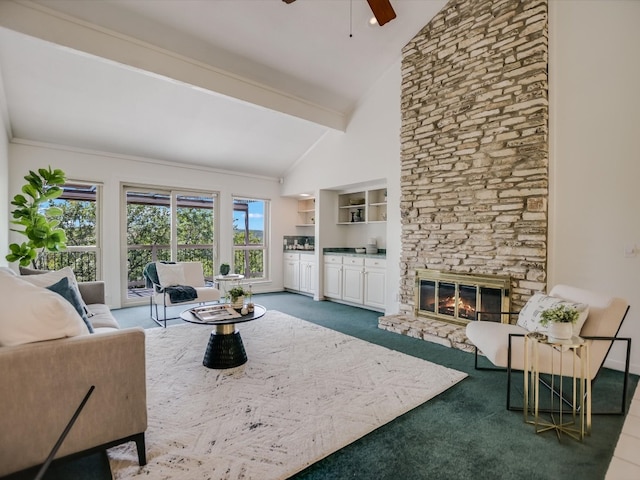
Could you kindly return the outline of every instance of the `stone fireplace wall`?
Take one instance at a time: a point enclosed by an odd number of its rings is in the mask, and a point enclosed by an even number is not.
[[[415,270],[424,268],[458,272],[511,275],[512,310],[519,310],[533,292],[546,289],[548,171],[548,7],[547,0],[452,0],[404,47],[402,64],[401,197],[402,234],[400,313],[411,314],[414,309]]]

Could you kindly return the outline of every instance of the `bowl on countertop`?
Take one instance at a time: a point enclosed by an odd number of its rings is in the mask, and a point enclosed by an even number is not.
[[[355,248],[355,252],[358,253],[364,253],[366,252],[366,248]]]

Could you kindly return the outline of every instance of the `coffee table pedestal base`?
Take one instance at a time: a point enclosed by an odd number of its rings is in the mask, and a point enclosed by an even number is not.
[[[208,368],[217,369],[224,369],[236,367],[242,365],[247,362],[247,357],[239,331],[235,330],[235,324],[217,326],[211,333],[205,353],[203,361],[203,365]]]

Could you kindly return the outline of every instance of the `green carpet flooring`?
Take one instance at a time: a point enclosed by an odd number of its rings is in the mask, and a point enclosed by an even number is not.
[[[474,370],[472,354],[377,329],[379,313],[330,302],[316,302],[306,296],[286,293],[254,295],[254,301],[265,306],[386,347],[468,373],[469,377],[442,394],[306,469],[293,479],[416,479],[543,479],[578,478],[585,480],[604,478],[625,418],[619,415],[594,415],[592,434],[581,443],[563,435],[559,441],[554,432],[535,434],[532,426],[524,423],[522,413],[506,410],[506,376],[505,372]],[[71,478],[106,479],[111,477],[104,467],[104,459],[99,457],[55,464],[46,478],[52,480]],[[623,376],[620,372],[604,369],[594,385],[593,397],[594,410],[618,407]],[[148,329],[158,326],[150,320],[147,306],[120,309],[113,312],[123,328],[138,325]],[[514,375],[512,390],[513,404],[522,404],[522,375]],[[638,376],[631,376],[628,403],[638,381]],[[77,469],[84,469],[85,475],[77,476]],[[170,320],[169,324],[180,324],[181,320]],[[170,312],[176,315],[180,309]]]

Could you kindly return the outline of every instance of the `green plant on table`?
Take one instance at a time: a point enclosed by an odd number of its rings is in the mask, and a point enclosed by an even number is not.
[[[20,244],[14,243],[9,245],[10,253],[5,257],[8,262],[18,261],[21,266],[27,266],[37,258],[39,251],[43,249],[53,252],[57,252],[66,249],[66,236],[64,231],[58,227],[60,221],[54,218],[60,216],[64,213],[59,207],[47,206],[47,203],[59,197],[63,192],[62,186],[66,181],[64,172],[59,169],[52,170],[50,166],[48,169],[40,168],[38,173],[31,171],[23,178],[29,182],[22,187],[22,194],[16,194],[11,203],[16,207],[12,212],[13,219],[10,223],[24,227],[24,230],[10,229],[26,236],[28,240]]]
[[[232,302],[236,302],[238,298],[247,294],[247,291],[240,285],[236,285],[227,292],[232,301]]]
[[[541,315],[540,325],[547,326],[552,323],[575,323],[579,316],[579,311],[574,307],[563,304],[544,310]]]

